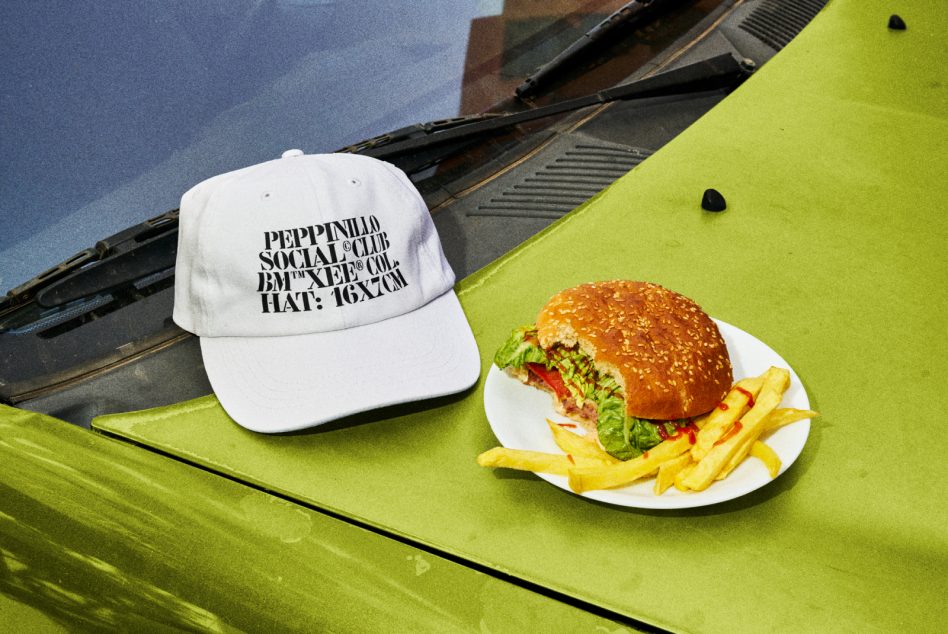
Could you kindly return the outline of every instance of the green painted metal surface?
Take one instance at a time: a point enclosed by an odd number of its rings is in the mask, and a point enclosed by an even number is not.
[[[280,631],[387,632],[523,632],[539,626],[555,631],[632,631],[620,625],[424,551],[232,481],[41,415],[0,406],[0,632],[117,631],[275,632]]]
[[[717,632],[804,631],[940,631],[948,618],[948,513],[945,506],[946,442],[939,426],[948,408],[948,274],[945,158],[948,154],[947,13],[935,2],[900,2],[897,9],[909,27],[900,33],[886,28],[894,6],[880,1],[833,0],[796,40],[712,112],[593,201],[460,285],[460,296],[481,348],[485,375],[494,350],[513,327],[530,320],[552,292],[580,282],[618,277],[653,280],[693,297],[713,315],[748,331],[780,352],[801,376],[813,406],[820,411],[800,460],[775,482],[741,499],[702,509],[668,512],[636,511],[589,502],[554,488],[533,476],[488,471],[475,466],[474,457],[496,443],[484,417],[481,386],[455,398],[374,412],[302,434],[267,437],[234,426],[211,397],[156,411],[102,418],[96,427],[450,553],[674,631]],[[700,211],[701,193],[710,186],[724,193],[729,209],[720,215]]]

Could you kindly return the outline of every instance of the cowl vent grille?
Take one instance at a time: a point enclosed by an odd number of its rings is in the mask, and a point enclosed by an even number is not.
[[[790,42],[813,18],[825,5],[828,0],[762,0],[754,10],[749,13],[739,26],[739,28],[760,40],[775,50],[780,50]]]
[[[467,215],[482,216],[496,216],[555,219],[561,217],[605,188],[637,165],[652,153],[648,150],[618,146],[584,144],[575,145],[556,158],[496,194],[470,211]]]

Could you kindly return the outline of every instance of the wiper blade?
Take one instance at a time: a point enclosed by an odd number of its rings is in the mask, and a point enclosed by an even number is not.
[[[9,291],[0,304],[0,314],[34,300],[42,308],[55,308],[76,300],[106,293],[128,286],[145,277],[170,269],[175,265],[177,242],[178,210],[174,209],[115,234],[78,253],[27,282]]]
[[[177,240],[177,232],[165,232],[160,235],[140,242],[129,249],[73,273],[37,292],[35,299],[38,304],[45,308],[57,307],[79,299],[110,292],[130,285],[143,278],[174,267],[176,258]]]
[[[365,154],[374,149],[412,138],[419,138],[450,129],[502,116],[498,113],[484,113],[479,114],[457,117],[410,125],[356,143],[337,150],[337,152]]]
[[[515,90],[517,96],[523,98],[535,92],[539,86],[567,68],[582,56],[634,22],[651,14],[653,9],[663,4],[662,0],[633,0],[625,4],[591,29],[524,80]]]
[[[479,116],[469,121],[457,119],[454,125],[425,132],[428,124],[418,124],[338,151],[353,151],[384,160],[390,160],[409,153],[427,150],[439,145],[459,142],[492,133],[527,122],[613,101],[677,95],[721,89],[733,89],[743,81],[752,71],[729,52],[715,57],[636,81],[606,89],[590,95],[566,100],[520,112],[497,115],[484,118]],[[398,140],[388,140],[391,135],[400,136]],[[405,134],[408,129],[415,134]]]

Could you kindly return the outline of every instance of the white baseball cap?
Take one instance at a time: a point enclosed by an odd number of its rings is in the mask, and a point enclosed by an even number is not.
[[[258,432],[284,432],[306,428],[370,409],[457,393],[475,384],[481,371],[477,344],[453,288],[455,277],[445,257],[431,215],[419,193],[401,169],[377,159],[351,154],[306,155],[291,149],[281,158],[210,178],[185,193],[181,200],[173,319],[179,326],[199,336],[204,364],[212,386],[224,409],[239,425]]]

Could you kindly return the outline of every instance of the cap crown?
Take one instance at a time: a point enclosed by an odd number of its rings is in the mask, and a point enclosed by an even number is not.
[[[453,288],[455,276],[445,258],[427,206],[404,173],[388,163],[363,156],[343,154],[289,156],[211,178],[190,189],[181,200],[173,319],[183,328],[203,337],[267,337],[332,331],[369,324],[415,310]]]

